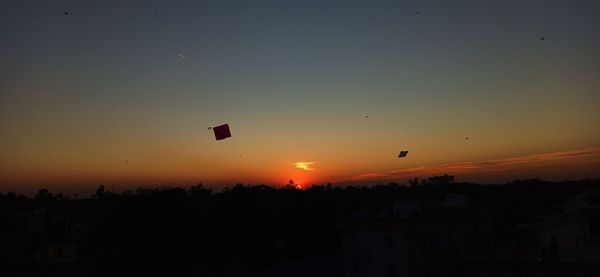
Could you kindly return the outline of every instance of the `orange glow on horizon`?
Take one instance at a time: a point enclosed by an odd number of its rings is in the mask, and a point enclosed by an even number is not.
[[[1,174],[0,182],[4,191],[34,190],[61,186],[94,188],[100,185],[115,185],[123,189],[129,189],[141,186],[155,186],[159,185],[186,186],[196,184],[201,181],[206,185],[216,187],[232,186],[237,183],[257,185],[262,184],[284,187],[292,179],[296,188],[305,189],[314,184],[322,185],[329,182],[336,184],[367,184],[377,182],[402,182],[415,177],[424,177],[443,174],[450,174],[466,181],[494,180],[498,178],[509,181],[519,178],[532,177],[551,178],[560,180],[564,178],[574,179],[596,172],[600,165],[600,147],[575,150],[545,153],[504,158],[424,165],[396,162],[390,170],[359,171],[361,166],[345,166],[334,161],[321,162],[320,170],[300,170],[286,161],[264,164],[236,160],[239,164],[228,163],[218,167],[203,163],[190,164],[183,162],[169,162],[167,167],[159,161],[146,162],[132,159],[124,166],[120,160],[113,165],[104,164],[100,167],[91,167],[85,164],[68,164],[58,167],[56,163],[49,166],[34,170],[23,167],[9,175]],[[199,174],[202,167],[209,167],[216,170]],[[366,163],[364,167],[377,168],[371,164]]]
[[[466,176],[477,176],[523,172],[535,172],[541,169],[558,168],[565,168],[574,171],[591,169],[600,165],[600,148],[586,149],[548,153],[489,160],[472,161],[414,167],[388,171],[365,173],[352,177],[352,180],[374,181],[375,180],[405,180],[411,178],[437,175],[444,174],[450,174]]]

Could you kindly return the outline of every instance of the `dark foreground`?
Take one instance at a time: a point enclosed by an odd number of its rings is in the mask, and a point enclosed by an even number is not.
[[[189,188],[140,189],[116,194],[100,188],[90,199],[70,200],[41,189],[33,200],[10,193],[0,194],[0,276],[333,276],[600,276],[600,192],[600,180],[570,182],[518,181],[503,185],[482,185],[431,179],[434,181],[402,186],[394,183],[372,187],[346,187],[316,186],[300,191],[290,186],[278,189],[266,186],[239,185],[216,194],[200,185]]]

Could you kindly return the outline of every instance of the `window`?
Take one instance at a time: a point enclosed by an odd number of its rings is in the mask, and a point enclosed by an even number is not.
[[[384,238],[385,247],[389,249],[393,248],[394,246],[394,241],[392,236],[390,235],[386,235]]]

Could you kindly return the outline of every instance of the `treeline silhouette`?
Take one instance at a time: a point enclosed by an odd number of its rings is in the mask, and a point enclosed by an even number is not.
[[[552,182],[533,179],[498,185],[484,185],[469,183],[458,183],[436,186],[412,180],[409,186],[393,183],[370,186],[350,186],[314,185],[304,190],[298,189],[291,183],[282,187],[239,184],[216,193],[201,183],[187,188],[170,187],[156,188],[139,188],[133,191],[113,192],[102,186],[88,199],[70,199],[59,193],[55,195],[46,189],[41,189],[32,199],[10,192],[0,194],[0,272],[28,276],[50,275],[71,276],[159,275],[170,276],[188,275],[205,276],[241,276],[288,261],[296,260],[322,253],[338,253],[341,248],[341,232],[339,222],[353,213],[372,210],[390,209],[394,198],[412,198],[421,201],[441,201],[448,193],[459,193],[476,200],[487,209],[494,235],[510,236],[514,226],[532,219],[536,216],[555,212],[558,204],[581,192],[598,189],[599,180]],[[62,211],[76,212],[85,216],[85,237],[78,246],[81,254],[75,262],[50,264],[35,261],[35,251],[44,244],[28,232],[28,215],[39,212],[50,214]]]

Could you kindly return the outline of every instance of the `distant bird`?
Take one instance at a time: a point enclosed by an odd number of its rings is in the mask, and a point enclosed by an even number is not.
[[[368,116],[369,115],[365,114],[365,118],[368,118]]]
[[[69,15],[69,13],[70,12],[66,11],[65,10],[64,15],[68,16],[66,15]]]
[[[545,41],[545,36],[544,38],[543,36],[539,39],[543,41],[544,39]]]
[[[470,138],[467,137],[464,139],[468,140]]]
[[[416,14],[419,15],[420,13],[420,11],[417,11]]]

